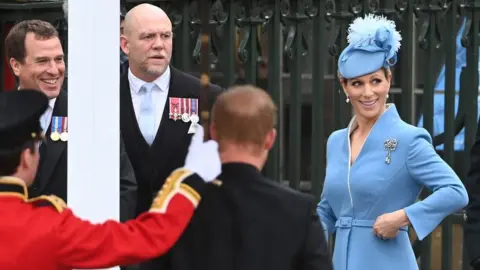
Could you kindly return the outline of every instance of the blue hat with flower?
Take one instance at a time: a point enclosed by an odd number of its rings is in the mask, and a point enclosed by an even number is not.
[[[375,72],[383,67],[390,67],[396,64],[397,58],[397,52],[400,47],[401,35],[396,29],[393,21],[388,20],[384,17],[371,14],[367,14],[364,18],[359,17],[355,19],[348,29],[348,46],[342,52],[338,60],[338,66],[339,72],[343,78],[349,79],[358,77]]]

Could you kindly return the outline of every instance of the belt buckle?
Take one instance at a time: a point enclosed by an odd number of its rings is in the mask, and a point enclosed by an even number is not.
[[[351,227],[351,220],[349,219],[341,219],[340,221],[340,225],[342,228],[346,228]]]

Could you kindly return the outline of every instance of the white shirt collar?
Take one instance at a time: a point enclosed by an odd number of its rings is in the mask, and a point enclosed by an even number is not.
[[[171,74],[169,65],[163,74],[155,80],[152,82],[163,92],[164,92],[168,90],[170,81]],[[132,73],[130,67],[128,70],[128,77],[130,85],[130,88],[137,94],[140,89],[146,82],[142,80],[137,77]]]
[[[56,99],[57,98],[54,98],[49,100],[49,105],[50,109],[53,109],[55,105]]]

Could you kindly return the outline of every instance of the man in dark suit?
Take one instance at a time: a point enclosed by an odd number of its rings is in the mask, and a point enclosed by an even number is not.
[[[166,13],[158,7],[148,4],[140,4],[129,11],[125,16],[123,34],[121,38],[121,47],[128,57],[128,62],[125,71],[121,76],[120,88],[121,116],[121,131],[125,141],[126,150],[133,166],[138,184],[137,214],[146,211],[151,203],[153,196],[163,184],[165,177],[181,163],[185,157],[191,137],[194,131],[192,127],[198,122],[198,108],[201,85],[200,80],[177,69],[170,65],[170,61],[172,53],[172,25]],[[209,103],[211,104],[216,96],[221,90],[219,86],[211,85]]]
[[[480,270],[480,121],[479,119],[477,130],[476,140],[471,150],[471,162],[470,169],[467,176],[467,180],[465,184],[469,195],[469,204],[466,209],[464,232],[465,245],[466,247],[471,266],[476,270]]]
[[[153,196],[163,184],[166,177],[183,162],[192,136],[199,121],[199,100],[201,85],[199,79],[183,72],[170,65],[172,53],[173,39],[172,24],[166,13],[161,9],[150,4],[140,4],[131,9],[126,15],[123,24],[123,33],[120,40],[121,48],[128,57],[128,62],[121,68],[120,95],[120,115],[121,131],[125,141],[126,150],[134,168],[138,186],[137,215],[146,211],[151,204]],[[141,270],[159,270],[168,269],[168,255],[141,265]],[[222,89],[218,86],[210,85],[208,103],[211,105],[216,96]]]
[[[316,213],[316,203],[314,197],[288,188],[262,176],[261,171],[267,159],[268,153],[274,143],[276,136],[275,124],[276,120],[276,109],[272,100],[266,92],[253,86],[238,86],[230,89],[220,95],[213,107],[210,130],[212,138],[218,142],[223,171],[219,177],[220,184],[206,187],[205,195],[186,230],[172,250],[171,270],[333,270],[329,252],[320,219]]]
[[[37,20],[30,20],[21,22],[14,26],[6,37],[5,44],[7,58],[14,73],[19,79],[19,89],[31,88],[38,89],[47,95],[49,99],[49,106],[40,119],[43,128],[46,132],[46,141],[40,145],[40,152],[41,158],[38,172],[35,180],[35,184],[30,187],[29,192],[31,196],[38,196],[44,194],[53,194],[67,201],[67,184],[68,120],[68,98],[67,93],[61,90],[64,81],[65,71],[64,55],[62,46],[59,39],[57,30],[48,22]],[[120,166],[121,170],[120,175],[120,207],[121,211],[120,216],[121,221],[125,221],[134,217],[134,212],[136,200],[136,183],[132,167],[125,152],[122,139],[121,141]]]

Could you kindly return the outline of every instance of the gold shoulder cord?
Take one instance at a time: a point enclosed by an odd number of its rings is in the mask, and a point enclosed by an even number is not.
[[[43,196],[36,197],[28,200],[27,202],[37,206],[43,206],[46,204],[41,204],[47,202],[46,206],[47,205],[53,206],[59,213],[63,212],[66,208],[68,208],[67,204],[61,198],[54,195],[41,195]]]
[[[167,179],[164,184],[162,188],[157,194],[153,201],[152,205],[149,211],[150,212],[165,213],[170,202],[173,197],[177,194],[181,194],[187,198],[196,208],[201,198],[199,193],[194,189],[188,185],[183,183],[184,179],[185,179],[194,173],[184,168],[181,168],[174,171]]]

